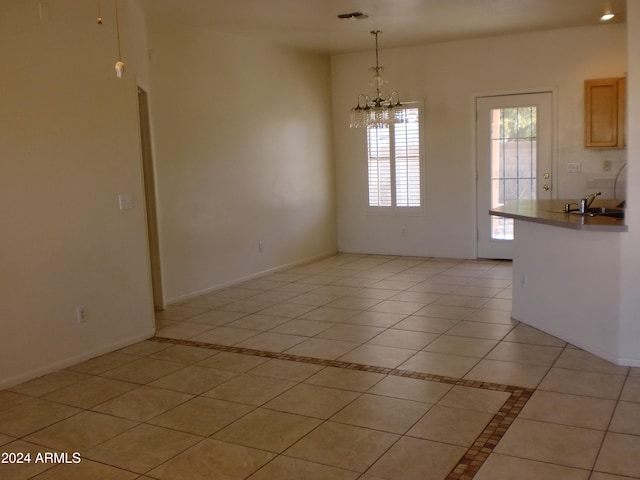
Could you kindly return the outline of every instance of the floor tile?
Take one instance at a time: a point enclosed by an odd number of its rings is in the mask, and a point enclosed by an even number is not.
[[[495,414],[501,409],[504,403],[511,395],[507,392],[495,391],[475,388],[462,386],[455,386],[439,400],[438,404],[445,406]]]
[[[277,333],[310,337],[312,337],[332,327],[334,325],[328,322],[298,319],[293,319],[273,329],[272,332]]]
[[[410,315],[415,313],[421,309],[426,307],[423,303],[388,300],[384,300],[369,309],[370,311],[377,312]]]
[[[180,405],[148,421],[148,423],[201,436],[209,436],[241,417],[252,411],[254,407],[233,402],[203,397],[196,397],[191,400]]]
[[[140,386],[137,384],[99,377],[91,377],[89,379],[49,394],[45,398],[76,407],[88,409],[123,394]]]
[[[517,326],[503,339],[506,341],[511,342],[562,347],[567,343],[559,339],[534,328],[522,324]]]
[[[249,374],[242,374],[226,382],[203,394],[208,397],[237,402],[254,406],[259,406],[275,397],[296,385],[296,383],[285,380]]]
[[[203,361],[198,364],[199,366],[236,372],[245,372],[254,368],[263,363],[268,362],[267,358],[230,352],[221,352],[216,355]]]
[[[215,434],[213,438],[227,442],[277,453],[281,453],[323,422],[318,419],[282,412],[264,409],[256,409]]]
[[[287,350],[286,353],[309,357],[334,360],[359,346],[358,343],[324,339],[314,338],[310,338]]]
[[[640,403],[620,401],[617,405],[609,430],[613,432],[629,434],[640,436]]]
[[[132,420],[139,421],[146,421],[174,407],[191,399],[193,395],[156,388],[143,386],[99,405],[93,408],[94,411]]]
[[[130,362],[136,359],[136,357],[118,352],[113,352],[70,366],[66,370],[93,375],[98,375],[106,371]]]
[[[277,316],[291,318],[296,318],[305,314],[315,309],[316,307],[311,305],[307,305],[296,303],[280,303],[268,307],[261,311],[262,314],[267,315]]]
[[[409,436],[451,444],[466,447],[471,447],[477,438],[491,420],[494,414],[436,405],[429,410],[407,433]]]
[[[616,365],[585,351],[578,349],[565,349],[556,362],[555,367],[569,369],[621,375],[627,375],[629,368]]]
[[[431,406],[425,403],[377,395],[365,394],[358,398],[334,415],[331,420],[335,422],[349,424],[391,433],[402,434],[406,433],[427,411]]]
[[[438,338],[439,335],[431,333],[410,331],[390,328],[377,335],[368,341],[369,344],[401,348],[413,350],[420,350],[425,347]]]
[[[0,464],[0,472],[3,480],[24,480],[34,478],[37,474],[46,471],[54,466],[50,464],[40,463],[35,463],[35,459],[38,453],[44,454],[53,450],[21,440],[17,440],[2,447],[2,452],[11,453],[29,454],[32,460],[30,463],[12,463]]]
[[[316,335],[316,338],[320,338],[337,340],[341,340],[353,342],[363,343],[371,339],[386,330],[381,327],[367,326],[351,324],[336,324]]]
[[[484,339],[454,336],[446,334],[440,336],[426,346],[423,351],[438,353],[450,354],[480,358],[484,357],[488,353],[499,343],[497,341]]]
[[[0,432],[7,435],[15,437],[21,437],[34,432],[80,412],[79,409],[47,400],[32,398],[13,407],[0,411]]]
[[[482,322],[462,321],[446,332],[450,335],[495,340],[502,340],[514,327],[510,325],[505,325]]]
[[[519,418],[527,419],[593,429],[606,430],[612,417],[616,404],[614,400],[603,399],[537,390],[533,395],[520,413]]]
[[[191,364],[199,362],[216,354],[217,352],[208,349],[179,345],[171,345],[169,347],[149,356],[152,358],[180,363]]]
[[[376,366],[383,367],[393,368],[397,367],[416,353],[415,351],[401,348],[390,347],[378,345],[364,344],[352,350],[339,358],[342,361],[353,363]]]
[[[199,395],[229,380],[238,374],[233,372],[194,365],[184,368],[150,383],[149,386],[170,390]]]
[[[355,472],[319,464],[285,456],[278,456],[247,479],[250,480],[298,479],[311,480],[354,480],[359,478],[360,474]]]
[[[587,372],[556,368],[552,368],[538,387],[543,390],[604,398],[617,399],[625,381],[625,377],[620,375],[614,375],[592,372]]]
[[[229,323],[228,324],[229,327],[263,331],[269,330],[290,321],[289,317],[258,314],[251,314]]]
[[[310,311],[305,314],[300,316],[299,318],[309,320],[338,323],[344,322],[358,313],[357,310],[341,308],[331,308],[324,306]]]
[[[184,367],[183,364],[145,357],[108,371],[102,374],[102,376],[113,379],[132,383],[145,384],[176,371]]]
[[[191,480],[214,480],[241,479],[246,477],[257,470],[273,458],[274,454],[259,450],[217,441],[212,439],[206,439],[157,468],[150,472],[150,475],[161,480],[182,480],[187,478]]]
[[[223,345],[234,345],[242,341],[252,337],[260,333],[259,331],[221,326],[223,327],[217,327],[197,336],[193,337],[193,341]]]
[[[548,366],[499,361],[495,360],[482,360],[463,378],[471,380],[512,385],[528,388],[535,388],[545,376],[549,370]]]
[[[521,419],[516,419],[496,447],[495,452],[497,453],[578,468],[592,469],[604,435],[602,431],[553,424]]]
[[[202,440],[202,438],[194,435],[149,425],[140,425],[97,446],[84,452],[84,456],[89,459],[127,470],[142,474],[170,459]]]
[[[238,342],[236,346],[244,348],[274,352],[282,352],[306,340],[308,337],[268,332],[263,332],[245,340]]]
[[[510,480],[514,479],[523,480],[555,479],[570,480],[597,480],[593,477],[589,477],[589,471],[585,470],[566,467],[558,465],[502,455],[494,453],[490,455],[474,478],[474,480]]]
[[[410,316],[399,322],[394,325],[394,329],[399,329],[411,331],[417,331],[438,334],[443,334],[459,323],[459,320],[448,319],[417,316]]]
[[[449,377],[461,378],[478,362],[478,358],[467,357],[456,355],[452,355],[421,351],[417,353],[405,362],[401,364],[398,368],[404,370],[408,370]]]
[[[349,318],[346,322],[350,324],[365,325],[388,328],[395,325],[407,316],[403,314],[388,313],[382,312],[364,311]]]
[[[508,342],[500,342],[486,357],[487,359],[523,363],[552,366],[563,350],[561,347],[557,347]]]
[[[31,397],[6,390],[2,390],[0,393],[0,411],[13,407],[30,399]]]
[[[292,361],[276,359],[271,359],[250,370],[251,374],[282,379],[296,382],[300,382],[305,380],[324,368],[324,366]]]
[[[436,305],[428,305],[413,313],[419,316],[448,319],[457,320],[461,320],[465,319],[475,311],[475,308],[454,306]]]
[[[621,400],[631,401],[640,403],[640,377],[628,376],[624,385],[621,396]]]
[[[464,454],[467,448],[426,440],[403,437],[384,454],[373,466],[368,472],[371,475],[389,480],[423,480],[428,478],[439,479],[444,479]]]
[[[359,393],[338,389],[306,384],[299,384],[267,403],[265,408],[323,419],[327,419],[358,397]]]
[[[65,464],[54,467],[35,477],[38,480],[67,480],[71,479],[94,480],[134,480],[139,478],[137,474],[82,458],[81,463],[75,464]]]
[[[331,422],[325,422],[285,452],[289,456],[322,464],[359,472],[365,472],[400,436],[392,434],[359,427]]]
[[[470,321],[511,325],[515,325],[519,323],[511,318],[511,312],[509,311],[494,310],[485,308],[479,308],[470,314],[466,319],[466,320]]]
[[[306,379],[305,383],[360,392],[364,392],[380,381],[385,378],[385,374],[364,371],[352,370],[342,368],[326,367],[312,376]]]
[[[81,452],[93,447],[137,425],[137,422],[111,416],[88,411],[84,411],[72,417],[68,418],[34,433],[25,438],[29,442],[61,451],[72,452]]]
[[[640,456],[640,437],[633,435],[628,435],[616,433],[607,433],[595,466],[596,471],[632,477],[640,478],[640,463],[638,459]]]
[[[197,333],[203,333],[216,326],[222,326],[230,324],[249,315],[244,312],[220,310],[212,310],[188,319],[190,324],[198,324],[202,326],[198,327],[201,330]],[[157,336],[161,336],[158,332]]]
[[[214,326],[199,323],[185,322],[175,323],[160,327],[156,332],[156,336],[161,337],[184,339],[190,339],[202,334],[212,329]]]
[[[423,402],[433,404],[437,402],[448,392],[454,387],[450,384],[434,382],[430,381],[412,378],[389,375],[369,389],[369,393]]]
[[[83,374],[70,371],[64,370],[52,373],[13,387],[10,390],[16,393],[36,397],[43,396],[47,394],[90,378],[88,375]]]

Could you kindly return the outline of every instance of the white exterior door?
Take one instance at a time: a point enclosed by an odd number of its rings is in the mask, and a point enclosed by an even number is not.
[[[515,200],[552,198],[552,92],[480,97],[476,99],[477,196],[478,258],[512,259],[513,220],[489,215],[490,209]]]

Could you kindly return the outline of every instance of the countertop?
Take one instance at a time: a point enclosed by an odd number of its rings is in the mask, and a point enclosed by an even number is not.
[[[578,202],[576,199],[559,199],[557,200],[526,200],[509,202],[502,206],[489,210],[492,215],[566,228],[581,230],[623,232],[629,230],[623,218],[619,218],[603,216],[585,216],[577,214],[564,212],[565,204]],[[619,200],[596,199],[591,206],[612,208],[618,206]],[[576,204],[571,207],[576,208]]]

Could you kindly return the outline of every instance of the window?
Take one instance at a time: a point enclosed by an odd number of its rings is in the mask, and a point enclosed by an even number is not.
[[[420,140],[420,111],[418,107],[410,107],[405,110],[407,122],[395,124],[388,127],[367,127],[368,199],[368,205],[371,211],[388,211],[410,213],[419,213],[423,211],[422,178],[422,160]]]

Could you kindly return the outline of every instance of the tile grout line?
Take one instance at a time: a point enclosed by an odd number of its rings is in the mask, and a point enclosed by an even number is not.
[[[386,367],[379,367],[362,364],[282,353],[259,350],[180,339],[156,336],[149,340],[156,342],[187,346],[240,354],[319,365],[330,367],[377,373],[395,376],[405,377],[454,385],[510,393],[510,397],[505,401],[500,410],[494,416],[444,480],[471,480],[479,470],[535,391],[535,389],[494,383],[461,379],[432,374]]]

